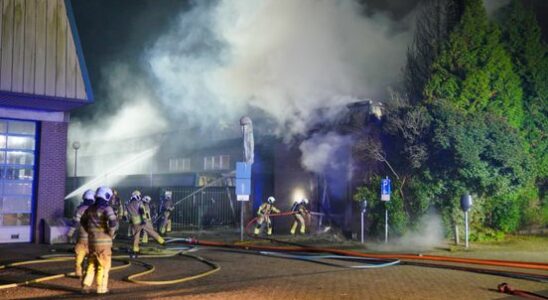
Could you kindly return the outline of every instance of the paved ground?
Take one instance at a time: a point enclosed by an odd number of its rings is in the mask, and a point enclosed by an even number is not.
[[[128,275],[145,269],[141,266],[133,266],[128,269],[112,272],[110,283],[111,294],[100,298],[110,299],[174,298],[197,299],[499,299],[507,297],[494,290],[499,283],[506,282],[516,288],[547,294],[548,284],[523,280],[451,270],[429,268],[405,265],[374,269],[361,270],[333,267],[316,263],[261,256],[256,254],[234,250],[215,248],[201,248],[197,254],[222,266],[222,270],[210,276],[189,282],[166,286],[144,286],[131,283],[124,280]],[[0,290],[0,299],[72,299],[92,297],[79,294],[79,281],[68,277],[29,286]],[[195,260],[185,257],[150,259],[142,260],[156,266],[157,272],[146,277],[152,280],[166,280],[184,276],[189,276],[208,270],[207,266]],[[45,265],[38,265],[16,269],[0,270],[0,284],[26,280],[46,275],[71,271],[72,264],[68,262]],[[0,245],[0,263],[33,258],[39,255],[51,253],[52,247],[43,245]],[[476,252],[456,253],[436,253],[448,255],[489,257],[489,251],[484,249]],[[514,260],[531,260],[522,252],[515,250],[516,255],[505,257]],[[545,247],[540,252],[545,261],[548,260]],[[349,246],[340,242],[338,246]],[[510,247],[506,253],[513,253]],[[58,250],[64,246],[55,246]],[[531,254],[539,252],[531,250]]]

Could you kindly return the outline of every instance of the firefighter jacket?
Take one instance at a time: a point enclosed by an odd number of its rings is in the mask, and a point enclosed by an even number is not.
[[[89,207],[92,203],[86,203],[84,202],[77,207],[75,211],[73,219],[70,230],[69,231],[68,236],[72,237],[74,233],[77,229],[78,231],[78,241],[87,241],[88,239],[88,235],[87,233],[81,225],[81,219],[85,212]]]
[[[115,195],[114,194],[110,202],[113,209],[119,220],[120,219],[125,215],[125,214],[123,201],[117,196]]]
[[[272,205],[273,204],[267,203],[263,203],[259,208],[257,212],[257,215],[267,215],[273,213],[271,212],[278,213],[281,211]]]
[[[88,240],[90,249],[102,248],[105,247],[111,247],[117,225],[117,218],[112,208],[108,204],[107,202],[99,201],[99,202],[89,207],[82,216],[81,223],[83,227],[88,234],[89,239]]]
[[[149,222],[152,221],[151,207],[149,203],[141,202],[141,206],[139,209],[139,211],[141,215],[142,220]]]
[[[304,215],[308,214],[309,212],[305,205],[306,204],[300,203],[294,203],[291,209],[292,212],[295,213],[299,214]]]
[[[132,225],[140,225],[143,221],[142,216],[141,218],[142,203],[144,202],[135,199],[130,201],[126,208]]]
[[[165,214],[166,212],[170,212],[174,210],[174,207],[173,202],[171,199],[167,198],[163,201],[160,212],[161,214]]]

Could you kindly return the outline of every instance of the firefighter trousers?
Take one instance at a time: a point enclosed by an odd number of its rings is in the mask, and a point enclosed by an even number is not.
[[[267,231],[267,235],[271,235],[272,233],[272,226],[271,221],[269,215],[259,215],[257,219],[257,225],[254,231],[255,236],[256,235],[259,235],[261,230],[262,224],[265,223],[266,223]]]
[[[304,218],[302,214],[298,213],[297,213],[293,215],[295,220],[294,221],[292,225],[290,233],[293,235],[294,235],[299,225],[301,226],[300,228],[300,232],[301,234],[305,234],[306,227]]]
[[[93,249],[90,249],[90,253],[88,259],[88,266],[82,284],[83,287],[91,287],[95,278],[97,284],[97,293],[104,293],[108,292],[108,287],[109,273],[111,266],[111,260],[112,254],[111,245],[107,246],[98,246]]]
[[[164,212],[164,214],[162,217],[161,222],[159,228],[160,234],[164,235],[167,232],[171,232],[171,212]]]
[[[154,230],[152,224],[149,222],[147,222],[144,224],[133,225],[133,251],[135,252],[139,252],[140,248],[139,249],[140,236],[142,231],[147,234],[151,236],[153,238],[160,244],[164,244],[165,242],[163,238]]]
[[[83,263],[85,258],[89,253],[89,247],[88,242],[87,240],[83,241],[79,240],[75,246],[74,250],[75,252],[75,275],[79,277],[82,277],[83,273]]]

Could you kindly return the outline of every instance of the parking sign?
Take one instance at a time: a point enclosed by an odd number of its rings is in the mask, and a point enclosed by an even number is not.
[[[387,177],[384,179],[382,179],[381,184],[381,201],[390,201],[391,187],[391,182],[389,178]]]

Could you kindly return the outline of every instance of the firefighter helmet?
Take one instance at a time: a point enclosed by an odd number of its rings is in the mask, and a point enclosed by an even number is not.
[[[137,201],[141,200],[141,192],[138,190],[136,190],[132,192],[131,196],[131,200],[139,200]]]
[[[97,198],[102,199],[109,202],[112,197],[113,193],[111,189],[107,187],[103,186],[101,187],[99,187],[96,191],[95,196],[96,200]]]
[[[144,201],[142,202],[149,203],[151,202],[151,197],[147,195],[145,195],[142,200]]]
[[[275,202],[275,198],[273,196],[269,196],[271,197],[268,197],[267,201],[268,203],[273,204]]]
[[[308,204],[309,202],[310,201],[306,198],[303,198],[301,201],[301,203]]]
[[[86,190],[82,196],[82,200],[85,201],[94,201],[95,199],[95,194],[93,190],[89,189],[87,190]]]

